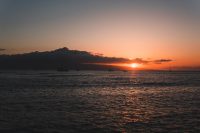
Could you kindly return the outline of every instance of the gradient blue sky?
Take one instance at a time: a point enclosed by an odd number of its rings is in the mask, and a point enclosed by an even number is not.
[[[20,53],[32,51],[41,51],[54,49],[65,46],[74,49],[84,50],[103,54],[107,56],[115,56],[119,57],[151,59],[162,58],[168,58],[176,60],[178,65],[188,65],[196,66],[200,65],[200,61],[195,60],[200,57],[199,51],[200,47],[200,0],[0,0],[0,48],[5,50],[0,52],[3,53]]]

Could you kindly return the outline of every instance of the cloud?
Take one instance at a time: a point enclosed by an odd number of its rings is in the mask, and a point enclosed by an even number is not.
[[[154,60],[153,63],[158,64],[167,63],[168,62],[172,62],[174,60],[168,59],[160,59],[158,60]]]
[[[4,49],[0,48],[0,51],[5,51],[7,49]]]
[[[150,61],[142,59],[143,58],[136,58],[132,60],[133,63],[146,64],[148,64]]]
[[[147,60],[140,58],[136,58],[130,61],[133,63],[144,64],[154,63],[155,64],[160,64],[170,62],[174,60],[169,59],[163,59],[151,60]]]

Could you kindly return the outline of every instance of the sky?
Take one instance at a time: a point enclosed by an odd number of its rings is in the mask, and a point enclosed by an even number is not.
[[[166,67],[200,67],[200,61],[200,1],[198,0],[0,0],[0,54],[13,54],[34,51],[43,51],[55,49],[62,47],[67,47],[71,49],[83,50],[95,53],[100,53],[106,56],[117,57],[122,57],[132,59],[153,60],[168,59],[173,61],[161,64],[152,64],[151,67],[159,68]]]

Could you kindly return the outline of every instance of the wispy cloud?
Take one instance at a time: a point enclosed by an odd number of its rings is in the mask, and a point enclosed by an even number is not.
[[[163,59],[151,60],[147,60],[140,58],[136,58],[132,60],[131,61],[131,62],[141,64],[150,64],[148,63],[160,64],[170,62],[174,61],[171,59]]]
[[[5,51],[7,49],[0,48],[0,51]]]
[[[156,64],[160,64],[170,62],[174,61],[170,59],[160,59],[158,60],[157,60],[152,61]]]
[[[141,58],[136,58],[132,60],[132,62],[142,64],[148,64],[150,62],[147,60],[145,60]]]

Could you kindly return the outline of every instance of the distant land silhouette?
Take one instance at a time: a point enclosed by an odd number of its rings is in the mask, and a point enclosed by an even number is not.
[[[107,57],[101,56],[103,55],[93,54],[91,53],[86,51],[70,50],[68,48],[64,47],[64,48],[57,49],[52,51],[38,52],[39,51],[34,52],[21,54],[11,55],[0,55],[0,69],[20,69],[25,70],[23,69],[34,70],[56,70],[60,71],[75,70],[119,70],[122,68],[118,67],[109,65],[103,65],[101,64],[108,63],[131,62],[130,61],[130,60],[125,58]]]
[[[0,70],[56,70],[60,71],[77,70],[77,71],[84,70],[106,70],[110,71],[119,70],[126,72],[126,70],[130,70],[130,67],[122,67],[115,65],[111,65],[109,64],[122,63],[135,63],[144,64],[146,65],[151,63],[156,64],[160,64],[170,62],[174,60],[168,59],[146,60],[145,60],[141,58],[130,59],[126,58],[108,57],[104,56],[100,54],[95,54],[85,51],[75,50],[71,50],[65,47],[64,48],[60,48],[55,50],[50,51],[38,52],[38,51],[27,53],[22,54],[6,55],[0,55]],[[176,70],[192,70],[199,71],[200,67],[187,67],[181,66],[183,67],[171,67],[171,69]],[[146,69],[149,70],[153,70],[151,69]],[[3,49],[1,50],[5,50],[7,49]]]

